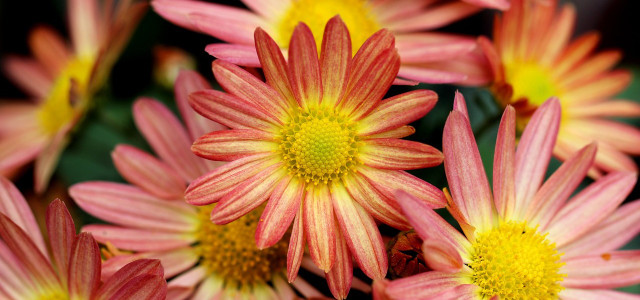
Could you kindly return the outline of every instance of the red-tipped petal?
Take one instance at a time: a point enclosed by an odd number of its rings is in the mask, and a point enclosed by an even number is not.
[[[72,299],[91,299],[99,287],[101,274],[101,266],[100,251],[96,242],[89,233],[84,232],[79,234],[72,248],[69,263],[68,273],[69,287],[69,294]]]
[[[375,168],[397,170],[406,170],[432,167],[441,164],[444,158],[440,151],[428,145],[412,141],[397,139],[374,139],[365,141],[360,150],[360,158],[364,164]]]
[[[323,90],[323,97],[322,102],[334,106],[340,99],[346,87],[348,75],[350,71],[352,51],[351,46],[351,39],[346,25],[338,15],[328,20],[324,33],[321,51],[320,61]]]
[[[164,274],[163,268],[160,261],[156,259],[140,259],[127,264],[115,273],[115,274],[105,281],[98,292],[98,295],[104,299],[114,299],[113,296],[115,294],[124,287],[141,276],[163,276]]]
[[[493,169],[493,189],[494,201],[498,214],[503,218],[508,220],[513,213],[515,197],[515,181],[514,177],[515,171],[515,131],[516,127],[515,120],[515,110],[512,106],[508,106],[503,114],[500,125],[496,142]]]
[[[31,210],[25,199],[21,193],[12,182],[8,180],[4,177],[0,176],[0,213],[4,214],[23,230],[29,236],[31,240],[45,257],[48,257],[44,240],[40,231],[39,227]]]
[[[187,70],[181,70],[175,82],[174,93],[177,105],[183,120],[190,134],[191,139],[194,140],[203,135],[209,132],[217,130],[225,129],[225,126],[207,119],[195,112],[195,110],[190,106],[188,98],[190,93],[201,90],[208,89],[212,89],[208,81],[195,71]]]
[[[289,246],[287,256],[287,278],[289,283],[294,282],[297,276],[299,269],[301,265],[305,248],[305,238],[303,216],[304,211],[303,209],[304,205],[300,204],[292,226],[292,231],[289,243]]]
[[[306,107],[311,104],[316,104],[321,102],[323,93],[320,69],[316,44],[312,33],[308,26],[303,23],[299,23],[294,30],[289,47],[289,78],[293,94],[301,107]]]
[[[258,248],[262,249],[272,246],[278,242],[288,230],[290,225],[299,209],[301,200],[304,193],[304,189],[305,185],[296,177],[289,175],[283,178],[273,191],[261,217],[256,230],[256,243]]]
[[[46,214],[46,225],[54,261],[58,270],[69,270],[69,260],[76,238],[76,232],[74,223],[64,203],[60,200],[56,199],[49,204]],[[61,278],[65,285],[68,281],[68,272],[61,272]]]
[[[446,206],[446,200],[442,191],[430,184],[404,171],[388,170],[382,170],[366,167],[360,167],[358,170],[374,187],[380,191],[384,191],[387,195],[392,195],[396,189],[402,189],[414,196],[433,208],[440,208]]]
[[[428,90],[417,90],[405,93],[383,100],[371,113],[359,121],[358,133],[364,136],[382,133],[391,130],[404,127],[401,126],[408,124],[421,118],[429,112],[436,104],[438,97],[435,92]]]
[[[356,176],[348,176],[344,178],[344,184],[352,198],[361,206],[365,209],[376,219],[399,230],[409,230],[411,227],[395,200],[391,195],[388,195],[377,189],[372,185],[362,176],[354,175]]]
[[[233,161],[245,157],[263,153],[274,153],[279,149],[279,145],[276,141],[274,135],[263,131],[250,129],[234,129],[232,130],[220,130],[209,133],[197,139],[192,146],[192,151],[197,155],[211,160],[224,161]]]
[[[256,50],[255,46],[251,45],[228,44],[224,43],[213,43],[215,44],[210,44],[205,47],[205,51],[212,56],[225,61],[241,66],[256,68],[260,68],[261,66]]]
[[[326,277],[329,288],[335,299],[345,299],[347,296],[351,287],[353,276],[353,268],[351,254],[344,238],[338,227],[336,230],[336,261],[330,271],[326,273]]]
[[[260,28],[257,28],[254,33],[255,45],[261,65],[262,65],[267,83],[275,89],[286,99],[294,99],[292,90],[290,84],[287,64],[283,56],[282,51],[276,43],[265,31]],[[296,104],[290,101],[289,106],[295,105]]]
[[[329,272],[334,264],[336,253],[336,247],[334,227],[334,219],[333,206],[331,200],[331,195],[328,186],[324,185],[318,185],[308,189],[303,203],[304,209],[304,229],[308,244],[310,255],[316,265],[325,272]]]

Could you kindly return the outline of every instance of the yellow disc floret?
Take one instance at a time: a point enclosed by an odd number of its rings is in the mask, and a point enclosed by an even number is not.
[[[353,53],[355,53],[364,42],[374,33],[382,28],[378,23],[369,6],[368,1],[364,0],[293,0],[289,9],[282,16],[276,26],[277,29],[276,40],[281,47],[287,48],[294,29],[301,22],[307,24],[310,28],[315,38],[319,51],[321,44],[325,27],[328,20],[339,14],[349,30],[351,37]]]
[[[72,103],[72,101],[77,100],[83,101],[87,91],[93,65],[93,60],[76,58],[70,61],[62,72],[58,76],[54,82],[48,96],[39,109],[38,116],[42,130],[49,134],[53,135],[76,116],[76,110],[86,103]],[[72,94],[80,99],[72,99]]]
[[[552,96],[560,97],[561,92],[554,82],[550,71],[535,63],[527,62],[515,62],[510,64],[505,64],[505,72],[506,80],[513,88],[512,100],[527,99],[529,103],[535,106],[539,106]]]
[[[226,225],[216,225],[209,220],[212,206],[201,207],[199,214],[201,225],[199,232],[199,243],[196,247],[200,253],[201,259],[200,264],[206,268],[211,274],[223,279],[228,286],[234,286],[238,288],[247,288],[256,284],[263,284],[268,282],[272,279],[273,275],[286,269],[286,260],[288,248],[287,238],[285,237],[279,242],[273,246],[260,251],[255,244],[255,232],[262,213],[263,209],[256,209],[244,216]]]
[[[513,222],[507,222],[491,230],[478,235],[471,251],[471,262],[467,264],[471,270],[470,279],[472,283],[479,287],[480,299],[490,299],[497,294],[502,300],[519,299],[558,299],[558,294],[562,289],[560,283],[565,275],[559,273],[559,269],[563,265],[560,261],[561,254],[557,252],[555,245],[547,240],[545,235],[538,233],[536,229],[527,227],[525,223]]]
[[[283,127],[280,137],[280,147],[286,166],[292,174],[298,176],[307,182],[316,184],[325,183],[338,179],[351,170],[357,165],[358,141],[355,131],[355,125],[339,114],[333,108],[323,107],[317,107],[297,112],[293,118]]]

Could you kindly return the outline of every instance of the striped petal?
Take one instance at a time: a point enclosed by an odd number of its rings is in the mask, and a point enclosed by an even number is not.
[[[305,23],[300,23],[295,28],[292,36],[289,48],[289,78],[293,94],[301,107],[305,108],[310,104],[316,104],[321,102],[323,93],[322,86],[322,82],[316,44],[312,33],[309,27]]]
[[[554,216],[548,229],[549,239],[555,242],[557,247],[561,247],[566,244],[580,237],[609,216],[627,196],[632,189],[637,179],[635,173],[621,172],[614,172],[600,179],[583,190],[575,196]]]
[[[608,117],[633,117],[640,116],[640,104],[638,103],[626,100],[609,100],[609,101],[594,103],[571,106],[566,106],[565,113],[573,118]]]
[[[213,43],[215,44],[210,44],[205,47],[205,51],[212,56],[227,61],[236,65],[247,67],[258,68],[261,66],[255,47],[252,45],[226,44],[222,43],[223,44]]]
[[[494,202],[499,216],[508,220],[513,213],[515,197],[515,187],[514,183],[515,165],[515,110],[512,106],[508,106],[504,112],[500,124],[496,142],[493,169],[493,188]]]
[[[561,117],[560,106],[558,99],[553,98],[546,101],[543,105],[539,107],[531,118],[521,137],[516,153],[515,186],[516,190],[515,215],[522,217],[531,200],[542,183],[555,143]]]
[[[69,270],[70,260],[71,255],[76,239],[76,229],[72,218],[64,203],[58,199],[55,199],[47,208],[45,220],[54,262],[58,270]],[[63,285],[67,285],[69,273],[65,272],[60,272],[60,278],[62,281]]]
[[[20,192],[12,182],[1,176],[0,177],[0,213],[4,214],[23,230],[28,235],[30,239],[36,246],[39,251],[46,257],[48,252],[37,222],[36,221],[31,209]]]
[[[298,208],[298,212],[295,216],[293,223],[292,228],[287,255],[287,278],[289,283],[300,280],[296,280],[297,275],[302,262],[305,248],[305,240],[303,216],[304,210],[303,211],[304,205],[301,203]]]
[[[404,300],[417,299],[428,299],[434,295],[453,287],[460,285],[459,280],[459,275],[435,271],[430,271],[396,280],[390,282],[385,292],[394,299]]]
[[[368,115],[359,121],[358,134],[365,136],[380,133],[398,128],[415,121],[421,118],[429,112],[436,104],[438,97],[435,92],[428,90],[414,90],[384,100]]]
[[[359,205],[351,198],[344,185],[338,183],[331,185],[331,194],[334,211],[350,250],[361,269],[367,276],[373,279],[383,279],[387,272],[387,255],[381,235],[372,217]]]
[[[167,279],[173,277],[186,271],[195,265],[200,260],[200,255],[190,247],[185,247],[180,249],[156,252],[143,252],[127,255],[128,254],[114,256],[103,262],[101,275],[103,281],[110,279],[113,275],[126,265],[132,262],[142,259],[159,259],[164,269],[164,275]]]
[[[455,273],[461,270],[464,265],[461,255],[453,245],[438,238],[431,238],[424,241],[422,247],[425,261],[432,270],[450,273]]]
[[[191,140],[186,130],[177,118],[161,103],[149,98],[139,98],[134,104],[133,110],[135,123],[140,131],[156,153],[160,158],[175,170],[187,181],[191,181],[207,171],[206,165],[200,160],[192,154],[189,148],[191,144]]]
[[[185,199],[187,203],[194,205],[205,205],[217,202],[225,195],[246,180],[267,167],[274,163],[270,161],[272,154],[259,154],[232,161],[217,168],[193,181],[189,186],[185,192]]]
[[[562,206],[575,190],[586,175],[593,162],[597,149],[596,144],[590,144],[576,153],[570,158],[566,160],[542,186],[536,193],[527,211],[527,215],[525,219],[532,224],[537,224],[543,230]]]
[[[278,242],[288,230],[290,225],[299,209],[305,186],[298,178],[288,174],[275,188],[265,208],[256,229],[256,244],[258,248],[263,249],[272,246]]]
[[[353,278],[353,265],[350,251],[346,241],[339,229],[340,228],[336,228],[336,261],[330,271],[326,273],[327,283],[332,294],[337,299],[345,299],[347,296],[351,287]]]
[[[441,164],[444,158],[440,151],[428,145],[412,141],[397,139],[374,139],[364,141],[363,145],[360,149],[359,154],[363,163],[371,167],[375,168],[397,170],[406,170],[433,167]]]
[[[129,182],[139,187],[152,194],[165,199],[177,199],[182,198],[186,185],[184,179],[177,174],[176,171],[163,162],[151,155],[135,147],[126,145],[118,145],[111,154],[113,162],[119,173]]]
[[[562,285],[571,288],[598,289],[606,289],[622,287],[640,283],[640,251],[635,250],[633,251],[617,251],[601,254],[580,256],[563,260],[565,264],[560,271],[568,276],[563,280]]]
[[[415,197],[426,203],[428,205],[433,208],[440,208],[446,206],[446,200],[441,190],[426,182],[404,171],[382,170],[366,167],[360,167],[358,170],[375,188],[390,195],[397,189],[403,189]]]
[[[559,292],[560,298],[564,300],[597,300],[606,299],[629,300],[636,300],[640,299],[639,295],[621,292],[613,290],[607,290],[585,289],[576,289],[566,288]]]
[[[402,32],[408,32],[428,30],[442,27],[473,14],[481,10],[481,7],[461,2],[453,2],[440,5],[409,17],[403,18],[390,24],[389,23],[389,28],[395,31]]]
[[[118,295],[121,297],[126,295],[133,296],[129,294],[134,292],[135,288],[139,288],[141,292],[148,295],[137,295],[142,297],[137,299],[164,299],[163,294],[166,293],[166,281],[148,277],[148,276],[163,277],[163,268],[160,261],[155,259],[140,259],[126,265],[107,280],[105,282],[97,292],[99,299],[118,299]],[[149,294],[154,295],[152,298]]]
[[[406,34],[396,35],[396,45],[403,64],[415,64],[435,62],[451,60],[468,53],[475,49],[477,46],[475,39],[468,37],[430,33],[412,33]]]
[[[451,111],[444,128],[443,139],[443,150],[445,158],[445,171],[453,197],[453,201],[470,224],[482,231],[493,223],[493,202],[486,175],[472,130],[468,119],[458,111]]]
[[[91,299],[96,292],[100,284],[101,268],[100,251],[96,242],[89,233],[84,232],[79,234],[74,244],[70,254],[69,265],[69,295],[71,299]]]
[[[352,198],[376,219],[388,225],[400,230],[409,230],[411,227],[401,210],[398,204],[392,196],[384,193],[373,186],[367,179],[362,176],[354,175],[356,176],[348,176],[344,178],[344,184]]]
[[[415,133],[415,128],[411,126],[403,126],[383,132],[376,134],[374,134],[367,137],[369,138],[402,138],[406,137]]]
[[[260,205],[267,200],[275,187],[278,183],[285,175],[286,170],[283,169],[281,164],[275,164],[261,171],[252,177],[246,180],[228,193],[220,201],[213,209],[211,213],[211,221],[219,225],[223,225],[235,220],[249,212]]]
[[[640,201],[633,201],[623,205],[591,231],[574,241],[559,249],[566,257],[570,257],[582,254],[597,253],[602,253],[615,250],[625,245],[637,235],[640,230]]]
[[[221,130],[212,132],[204,135],[197,139],[192,146],[192,151],[198,156],[212,160],[223,161],[233,161],[245,157],[263,153],[275,153],[279,149],[279,145],[276,141],[274,135],[263,131],[251,129],[236,129],[232,130]]]
[[[70,187],[69,193],[74,200],[82,209],[99,218],[122,226],[171,232],[182,232],[195,230],[197,226],[196,222],[197,218],[195,209],[180,201],[169,201],[157,198],[136,187],[124,184],[108,182],[84,182]]]
[[[290,84],[287,64],[283,56],[282,51],[276,43],[265,31],[260,28],[257,28],[254,33],[255,45],[256,50],[265,75],[266,81],[270,86],[274,88],[286,99],[294,99]],[[290,108],[295,103],[289,103]]]
[[[323,97],[322,102],[334,106],[340,100],[345,89],[351,65],[352,48],[350,35],[346,25],[339,16],[335,16],[328,21],[324,33],[320,58],[321,76],[323,88]]]
[[[203,135],[209,132],[217,130],[225,129],[226,127],[222,125],[205,118],[196,112],[189,104],[189,94],[196,91],[207,89],[211,89],[210,84],[201,75],[194,71],[188,70],[181,70],[175,82],[174,94],[178,108],[192,140],[194,140]]]
[[[573,120],[563,123],[562,131],[570,132],[588,139],[592,139],[601,143],[605,143],[620,151],[633,154],[640,154],[640,130],[635,127],[619,122],[601,119],[581,119]]]
[[[137,299],[160,300],[167,299],[167,282],[161,275],[140,275],[130,280],[118,290],[113,293],[108,299]]]
[[[335,261],[336,253],[336,236],[334,230],[334,215],[329,188],[325,185],[319,185],[307,190],[303,203],[304,219],[304,231],[308,242],[308,246],[311,257],[316,265],[326,273],[330,271]]]
[[[91,233],[96,240],[102,244],[111,243],[117,248],[125,250],[138,251],[158,251],[169,250],[187,246],[195,242],[196,237],[188,234],[148,230],[144,229],[138,229],[126,228],[108,225],[86,225],[81,231]]]

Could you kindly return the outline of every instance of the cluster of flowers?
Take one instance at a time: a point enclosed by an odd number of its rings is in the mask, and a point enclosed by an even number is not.
[[[380,299],[640,299],[613,289],[640,283],[640,250],[619,250],[640,232],[640,201],[622,204],[636,184],[636,165],[629,155],[640,154],[640,130],[608,118],[640,116],[640,106],[630,101],[609,99],[630,84],[630,73],[612,69],[622,56],[616,50],[592,54],[599,37],[593,32],[571,41],[576,14],[571,4],[559,8],[555,0],[428,0],[242,0],[251,10],[192,0],[155,0],[150,3],[158,14],[179,26],[212,35],[225,43],[207,45],[206,51],[217,58],[212,64],[213,76],[224,91],[212,89],[207,80],[194,71],[180,71],[174,82],[175,100],[183,122],[161,103],[151,98],[138,98],[133,107],[134,122],[157,156],[129,145],[119,145],[111,152],[114,165],[129,184],[93,181],[70,186],[69,194],[81,209],[111,224],[86,224],[79,235],[63,201],[52,201],[46,214],[49,248],[26,201],[10,181],[0,176],[0,299],[286,299],[326,297],[320,290],[298,275],[300,268],[325,278],[333,298],[345,299],[353,286]],[[8,75],[36,101],[0,103],[0,172],[11,179],[34,160],[35,191],[44,191],[72,132],[92,105],[91,98],[101,86],[147,5],[133,0],[105,1],[101,8],[97,0],[68,0],[72,50],[56,32],[44,27],[34,30],[30,40],[34,58],[9,57],[5,65]],[[444,128],[442,152],[432,146],[403,139],[416,131],[409,124],[427,115],[439,98],[433,91],[417,89],[382,100],[392,85],[414,85],[420,82],[488,86],[504,109],[496,140],[491,188],[475,141],[464,96],[457,92]],[[417,232],[424,269],[395,280],[386,279],[390,262],[379,224]],[[428,32],[486,8],[498,9],[492,39]],[[405,171],[443,164],[449,188],[435,187]],[[544,181],[552,155],[564,163]],[[457,229],[434,210],[444,207],[457,223]],[[370,285],[352,276],[355,266],[374,282]],[[587,175],[594,183],[574,194]]]

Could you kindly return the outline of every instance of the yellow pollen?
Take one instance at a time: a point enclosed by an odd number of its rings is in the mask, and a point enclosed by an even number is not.
[[[483,299],[490,299],[497,294],[502,300],[519,299],[558,299],[558,294],[563,288],[560,283],[565,275],[558,272],[563,264],[560,260],[562,254],[557,252],[555,245],[546,239],[546,234],[539,234],[535,228],[528,228],[525,223],[515,222],[507,222],[491,230],[478,235],[471,251],[471,261],[467,266],[472,270],[470,276],[471,283],[479,287],[479,296]]]
[[[334,15],[339,15],[345,23],[350,33],[352,44],[353,53],[355,54],[362,44],[374,33],[383,27],[378,23],[370,7],[368,1],[364,0],[293,0],[291,5],[287,12],[286,11],[276,25],[277,30],[276,41],[281,47],[288,48],[290,39],[294,29],[300,21],[307,24],[310,28],[315,38],[319,52],[321,46],[325,25]]]
[[[83,108],[84,103],[71,103],[70,92],[73,87],[81,98],[85,97],[87,92],[90,77],[93,66],[93,60],[85,58],[77,58],[71,60],[55,80],[47,98],[41,105],[37,114],[42,130],[49,134],[54,135],[65,125],[74,118],[77,111],[77,107]]]
[[[300,177],[308,183],[313,182],[314,184],[325,183],[338,179],[353,169],[358,163],[358,138],[355,132],[355,125],[344,117],[335,112],[333,108],[324,107],[316,107],[303,111],[297,112],[293,118],[283,127],[280,137],[280,147],[286,166],[292,174]]]
[[[33,299],[40,300],[68,300],[69,296],[67,292],[60,287],[58,290],[58,288],[52,289],[48,289],[45,291],[34,297],[36,298]]]
[[[505,64],[505,71],[506,81],[513,87],[513,94],[512,98],[514,102],[520,99],[527,99],[530,104],[537,107],[544,103],[547,99],[553,96],[560,97],[561,92],[557,85],[554,81],[551,72],[538,64],[531,62],[514,62]]]
[[[241,288],[247,288],[254,285],[267,283],[272,279],[273,275],[286,269],[286,262],[288,247],[287,236],[273,246],[260,251],[255,244],[255,232],[264,207],[255,209],[246,215],[226,225],[217,225],[211,222],[209,218],[212,206],[205,206],[200,209],[199,214],[201,225],[199,232],[199,243],[196,247],[200,253],[201,260],[200,264],[206,268],[210,273],[224,279],[226,285]]]

